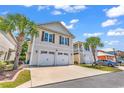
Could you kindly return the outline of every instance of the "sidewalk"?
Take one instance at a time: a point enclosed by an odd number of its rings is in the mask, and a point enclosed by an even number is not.
[[[124,70],[124,66],[118,66],[116,67],[122,70]]]

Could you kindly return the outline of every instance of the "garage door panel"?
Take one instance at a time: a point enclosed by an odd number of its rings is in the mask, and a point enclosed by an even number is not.
[[[55,55],[55,52],[47,51],[48,52],[42,51],[41,50],[41,54],[39,56],[39,65],[43,66],[47,66],[54,65],[55,59],[54,61],[55,57],[54,59]]]
[[[58,52],[57,59],[57,63],[55,64],[60,65],[68,65],[69,64],[69,60],[68,53],[66,53]]]

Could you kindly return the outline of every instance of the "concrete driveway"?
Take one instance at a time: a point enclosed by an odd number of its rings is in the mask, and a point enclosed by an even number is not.
[[[35,87],[40,85],[44,85],[54,83],[65,81],[70,80],[81,78],[91,76],[102,74],[108,73],[110,72],[102,71],[94,69],[87,68],[74,65],[69,65],[71,66],[66,66],[50,67],[38,67],[29,69],[31,70],[31,87]]]

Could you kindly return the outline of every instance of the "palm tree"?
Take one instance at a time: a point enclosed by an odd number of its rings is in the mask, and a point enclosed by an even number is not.
[[[102,43],[100,38],[98,37],[91,37],[87,38],[85,43],[84,44],[85,48],[89,47],[90,45],[92,53],[93,54],[94,62],[95,64],[96,62],[96,48],[99,47],[104,47],[104,44]]]
[[[2,17],[2,21],[0,23],[0,30],[5,31],[7,33],[11,33],[15,32],[17,33],[15,37],[17,41],[16,44],[17,42],[16,51],[16,55],[14,65],[14,69],[17,69],[18,67],[19,58],[22,48],[22,46],[24,42],[26,37],[29,36],[31,37],[29,38],[33,38],[36,34],[37,37],[38,34],[37,27],[35,23],[29,20],[26,16],[19,14],[8,14],[4,17]]]

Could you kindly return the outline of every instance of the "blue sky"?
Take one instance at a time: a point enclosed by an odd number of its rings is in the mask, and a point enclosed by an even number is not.
[[[39,24],[40,23],[44,23],[54,21],[60,21],[69,29],[71,33],[75,35],[76,39],[75,37],[74,41],[85,41],[86,38],[92,36],[99,36],[104,44],[106,46],[103,48],[114,48],[122,50],[124,50],[124,45],[123,40],[124,42],[124,6],[104,6],[106,5],[98,6],[85,6],[81,5],[83,6],[0,6],[0,15],[4,16],[5,15],[8,13],[20,13],[25,15],[33,21]]]

